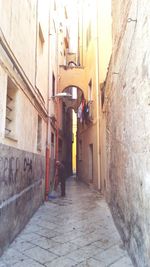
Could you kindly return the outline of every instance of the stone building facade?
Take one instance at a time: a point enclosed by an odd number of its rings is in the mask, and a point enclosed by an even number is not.
[[[47,0],[42,10],[40,7],[41,1],[38,2],[34,0],[32,1],[15,1],[1,1],[0,14],[0,231],[1,235],[0,240],[0,255],[4,249],[15,237],[20,231],[44,199],[45,169],[45,154],[47,126],[47,104],[48,82],[48,35],[49,5]],[[44,11],[45,15],[43,16],[42,11]]]
[[[139,267],[146,267],[150,266],[150,223],[150,189],[150,122],[150,86],[149,82],[150,78],[150,71],[149,64],[150,56],[149,43],[150,39],[149,16],[150,2],[145,0],[143,1],[118,1],[114,0],[112,3],[112,23],[113,45],[112,56],[106,81],[104,88],[105,95],[105,99],[103,107],[104,116],[106,120],[106,147],[107,151],[106,194],[108,202],[111,208],[114,219],[122,236],[123,241],[131,256],[135,265]]]
[[[56,118],[52,117],[56,109],[53,97],[57,92],[58,64],[65,61],[66,55],[57,50],[60,49],[64,51],[65,47],[64,37],[66,36],[66,27],[64,6],[57,1],[41,0],[23,1],[0,1],[0,254],[23,228],[29,219],[43,201],[45,197],[45,186],[48,195],[50,184],[50,180],[54,173],[54,167],[56,155]]]

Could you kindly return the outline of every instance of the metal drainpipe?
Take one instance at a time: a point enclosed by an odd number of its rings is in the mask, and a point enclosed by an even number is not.
[[[38,37],[37,39],[38,33],[38,6],[39,0],[37,0],[36,7],[36,36],[35,51],[35,82],[34,80],[35,84],[35,88],[36,88],[36,84],[37,74],[37,43]]]
[[[59,159],[58,156],[59,139],[59,106],[60,104],[59,97],[56,97],[56,114],[57,118],[56,116],[57,121],[55,122],[57,122],[56,125],[56,153],[55,151],[56,155],[55,155],[56,157],[56,162]],[[59,30],[59,25],[56,26],[58,26],[57,29],[56,33],[57,35],[57,46],[56,57],[57,71],[56,76],[57,74],[57,85],[56,89],[58,91],[54,93],[56,93],[60,92],[58,90],[58,84],[59,68],[59,53],[58,55],[59,51],[59,33],[60,35]]]
[[[59,104],[59,98],[56,98],[56,109],[57,119],[56,134],[56,162],[59,158],[58,157],[58,153],[59,139],[59,106],[60,102]]]
[[[97,110],[97,149],[98,147],[97,156],[97,163],[98,179],[98,188],[100,191],[101,187],[101,183],[100,178],[101,180],[100,174],[101,170],[100,166],[101,162],[100,155],[100,119],[99,112],[100,114],[99,103],[100,105],[99,100],[99,44],[98,27],[98,4],[99,0],[96,0],[96,16],[97,16],[96,20],[97,26],[96,24],[97,30],[96,36],[97,34],[96,41],[96,72],[97,80],[96,84],[96,88],[97,100],[96,98],[97,104],[96,102]]]
[[[50,117],[49,102],[51,98],[50,93],[50,54],[51,56],[50,49],[50,7],[49,9],[49,19],[48,36],[48,92],[47,97],[48,95],[47,104],[48,115],[47,122],[47,128],[46,145],[46,168],[45,185],[45,200],[48,200],[48,196],[50,183],[50,178],[49,180],[50,174]]]

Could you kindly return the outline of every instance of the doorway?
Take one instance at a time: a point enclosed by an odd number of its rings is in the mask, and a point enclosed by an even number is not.
[[[73,109],[72,111],[72,122],[73,120],[72,127],[72,137],[73,135],[72,142],[72,166],[73,174],[76,174],[76,160],[77,154],[76,154],[77,138],[77,115]]]
[[[93,144],[90,144],[89,147],[89,177],[90,183],[93,183]]]

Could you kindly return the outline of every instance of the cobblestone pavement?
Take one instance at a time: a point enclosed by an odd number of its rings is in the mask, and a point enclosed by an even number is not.
[[[43,267],[70,267],[74,266],[79,267],[104,267],[108,266],[115,267],[129,267],[133,266],[126,252],[123,248],[119,235],[115,227],[110,213],[106,203],[99,193],[92,190],[82,183],[80,182],[76,182],[72,177],[67,180],[67,195],[64,199],[59,197],[51,201],[47,202],[42,206],[38,210],[29,222],[27,226],[5,252],[0,259],[0,267]]]

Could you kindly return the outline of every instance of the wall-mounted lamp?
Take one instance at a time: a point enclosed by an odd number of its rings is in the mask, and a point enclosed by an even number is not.
[[[53,97],[61,97],[59,98],[64,97],[72,97],[72,95],[66,92],[61,92],[63,93],[58,93]]]
[[[137,22],[137,19],[128,18],[127,22]]]
[[[66,92],[61,92],[63,93],[58,93],[55,95],[51,96],[51,98],[49,100],[57,98],[72,98],[72,95]]]
[[[112,74],[114,74],[118,75],[120,73],[118,72],[112,72]]]

